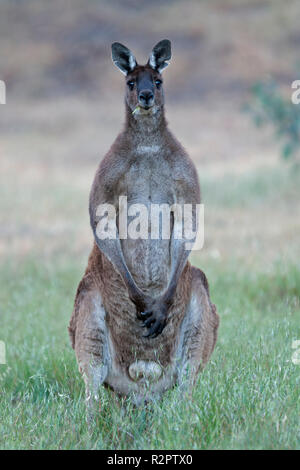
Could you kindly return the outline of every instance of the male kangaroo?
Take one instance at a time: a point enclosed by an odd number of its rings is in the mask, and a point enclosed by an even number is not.
[[[204,273],[190,264],[188,260],[189,253],[184,236],[179,237],[181,220],[174,211],[170,212],[170,238],[163,237],[160,229],[157,237],[123,237],[119,230],[120,204],[126,195],[129,215],[131,205],[142,204],[151,211],[153,205],[181,206],[188,204],[195,206],[200,203],[200,191],[196,169],[183,148],[169,130],[165,119],[162,73],[171,57],[171,45],[169,40],[162,40],[153,49],[146,65],[138,65],[131,51],[120,43],[112,43],[112,57],[114,64],[126,75],[126,92],[125,101],[126,115],[125,126],[98,167],[90,194],[90,221],[94,236],[94,244],[85,274],[78,287],[69,329],[72,346],[75,350],[79,368],[85,380],[88,410],[97,402],[99,388],[102,384],[111,388],[119,395],[132,396],[137,404],[146,402],[160,396],[163,392],[176,384],[193,384],[199,370],[208,360],[215,346],[219,321],[215,306],[210,301],[208,283]],[[108,221],[115,225],[115,237],[100,237],[97,228],[100,219],[99,208],[105,204],[114,208],[116,216],[115,220],[108,214]],[[151,221],[147,230],[151,231]]]

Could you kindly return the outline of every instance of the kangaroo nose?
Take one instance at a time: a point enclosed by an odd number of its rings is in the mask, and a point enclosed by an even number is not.
[[[152,105],[152,104],[154,97],[153,92],[150,90],[142,90],[139,94],[139,100],[143,105],[148,106]]]

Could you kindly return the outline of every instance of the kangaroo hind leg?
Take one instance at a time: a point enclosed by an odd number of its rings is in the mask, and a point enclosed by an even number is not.
[[[216,311],[216,307],[210,300],[208,283],[205,274],[199,269],[192,267],[192,288],[191,295],[187,310],[181,326],[179,354],[178,361],[178,385],[188,384],[189,389],[193,386],[200,368],[206,364],[212,353],[216,342],[219,323],[219,317]]]
[[[101,295],[98,289],[93,288],[91,289],[79,289],[75,302],[76,318],[76,326],[74,336],[74,347],[80,372],[82,373],[85,384],[86,392],[87,416],[89,423],[95,418],[95,414],[99,409],[99,388],[105,381],[108,374],[110,359],[107,336],[108,337],[107,327],[105,319],[106,313],[103,304]]]

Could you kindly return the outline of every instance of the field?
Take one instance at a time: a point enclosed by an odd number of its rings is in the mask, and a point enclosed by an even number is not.
[[[280,2],[232,1],[188,2],[191,15],[182,15],[181,2],[167,2],[159,11],[145,4],[135,13],[125,7],[136,2],[117,2],[119,15],[115,16],[116,6],[101,1],[102,10],[91,0],[83,15],[79,0],[74,0],[75,7],[56,18],[57,1],[43,9],[41,3],[30,0],[27,11],[17,10],[13,2],[3,2],[0,18],[1,48],[9,51],[0,70],[8,86],[7,104],[0,107],[0,214],[0,340],[6,343],[7,364],[0,365],[0,449],[300,449],[300,366],[292,362],[293,340],[300,340],[300,206],[299,202],[300,168],[282,161],[270,129],[257,130],[241,108],[249,98],[247,90],[253,82],[269,73],[278,79],[283,88],[289,86],[298,49],[299,35],[293,21],[299,11],[298,2],[290,2],[290,9],[282,11]],[[205,209],[205,247],[191,258],[207,274],[212,296],[221,319],[218,342],[211,360],[199,378],[190,401],[183,401],[177,389],[172,390],[150,411],[133,408],[130,402],[123,403],[123,411],[111,392],[102,390],[99,421],[93,435],[89,434],[85,420],[84,387],[68,337],[67,329],[76,289],[85,267],[92,242],[87,210],[89,190],[96,167],[120,128],[123,118],[122,77],[109,61],[109,44],[114,40],[136,45],[139,56],[164,36],[169,36],[175,47],[174,65],[167,70],[165,81],[168,119],[171,128],[188,150],[198,169]],[[145,12],[158,20],[146,29],[139,23]],[[88,59],[87,51],[100,62],[97,66]],[[197,49],[207,66],[197,63]],[[279,49],[285,60],[283,64],[274,53]],[[189,49],[194,40],[200,48]],[[185,68],[194,63],[187,77]],[[14,31],[9,27],[14,24],[20,25]]]

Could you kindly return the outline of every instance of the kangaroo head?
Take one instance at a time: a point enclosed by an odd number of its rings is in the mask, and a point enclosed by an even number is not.
[[[171,56],[171,44],[169,40],[165,39],[154,46],[151,53],[148,61],[146,65],[138,65],[134,56],[128,48],[121,44],[116,42],[112,44],[112,59],[114,63],[126,77],[126,102],[133,113],[137,116],[156,112],[164,105],[163,84],[161,72],[167,66]]]

